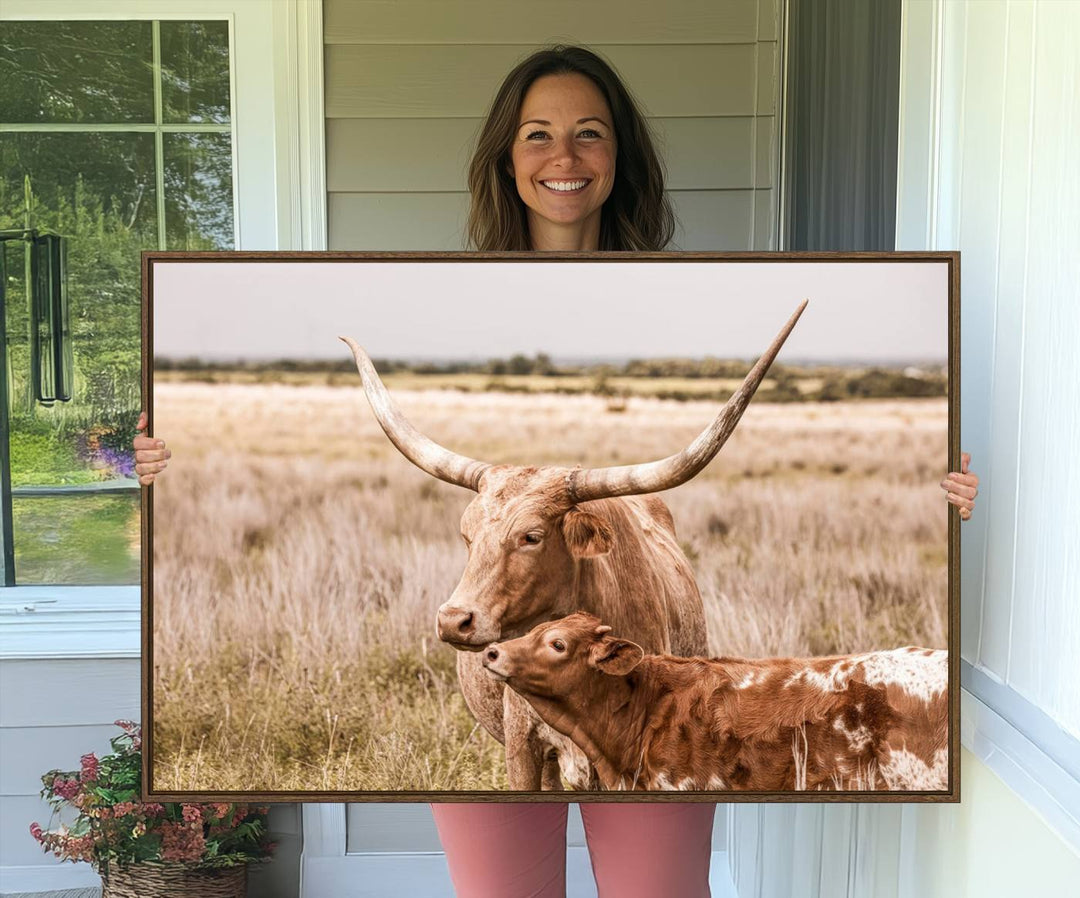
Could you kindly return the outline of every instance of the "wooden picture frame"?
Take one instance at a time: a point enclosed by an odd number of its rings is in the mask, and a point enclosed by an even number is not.
[[[148,800],[352,801],[959,801],[959,517],[937,485],[946,470],[959,470],[959,253],[865,253],[144,253],[143,271],[143,396],[151,429],[177,451],[158,484],[142,493],[144,798]],[[740,790],[730,775],[681,791],[677,780],[646,791],[410,788],[426,765],[434,784],[458,775],[492,783],[495,742],[478,723],[462,738],[461,704],[448,684],[448,651],[429,624],[467,565],[455,527],[469,494],[420,473],[379,432],[350,352],[336,337],[355,336],[376,359],[408,362],[383,379],[414,425],[444,447],[488,463],[598,467],[646,462],[677,451],[711,420],[752,363],[804,298],[810,302],[771,370],[745,414],[738,468],[716,469],[701,499],[675,501],[676,552],[707,571],[707,587],[698,579],[713,655],[784,656],[788,645],[811,647],[797,656],[894,650],[924,634],[947,650],[947,749],[945,789]],[[845,539],[825,547],[834,511],[848,507]],[[344,788],[366,763],[386,788]],[[863,720],[824,717],[854,746]],[[427,632],[396,603],[430,606]],[[379,718],[435,730],[418,741]],[[255,485],[277,495],[274,508],[258,506]],[[733,521],[722,500],[730,493],[745,517]],[[320,621],[305,615],[336,601],[338,610]],[[410,554],[409,568],[393,567],[391,548]],[[384,633],[388,644],[359,643],[360,634]],[[338,425],[348,417],[363,431],[357,438]],[[311,734],[321,732],[326,748],[317,756]],[[787,688],[814,675],[786,676]],[[282,587],[283,572],[305,578]],[[288,744],[308,746],[289,759]]]

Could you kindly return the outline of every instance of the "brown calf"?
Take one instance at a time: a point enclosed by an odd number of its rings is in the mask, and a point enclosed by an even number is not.
[[[610,636],[610,628],[590,614],[578,613],[536,627],[523,637],[489,646],[482,659],[489,674],[523,696],[546,723],[575,742],[592,762],[605,789],[757,790],[942,790],[948,787],[947,652],[912,647],[847,656],[800,659],[707,659],[645,654],[637,644]]]

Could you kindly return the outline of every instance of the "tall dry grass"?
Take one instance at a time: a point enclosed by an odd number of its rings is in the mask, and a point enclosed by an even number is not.
[[[411,790],[504,788],[502,747],[475,725],[456,687],[455,652],[434,638],[434,612],[455,586],[466,559],[457,522],[471,494],[423,475],[397,454],[375,423],[359,389],[257,385],[162,384],[155,391],[156,428],[174,450],[173,462],[154,488],[154,786],[159,789]],[[910,644],[946,646],[946,506],[937,484],[946,464],[946,406],[942,400],[831,404],[753,405],[720,456],[692,482],[665,495],[703,592],[713,653],[755,656],[852,652]],[[464,453],[499,462],[613,464],[663,457],[690,440],[716,412],[715,404],[632,399],[622,413],[611,413],[600,398],[421,392],[398,395],[406,414],[433,438]]]

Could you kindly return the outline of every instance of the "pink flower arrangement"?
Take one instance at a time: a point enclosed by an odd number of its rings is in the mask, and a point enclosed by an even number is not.
[[[76,779],[66,779],[62,777],[57,777],[53,782],[52,788],[55,793],[62,798],[70,801],[76,797],[80,788],[80,782]]]
[[[111,863],[124,867],[132,863],[174,861],[204,868],[226,866],[268,860],[274,847],[268,838],[266,816],[269,808],[251,808],[242,804],[216,802],[204,804],[165,804],[139,801],[141,782],[141,728],[130,720],[115,721],[124,733],[111,740],[113,753],[100,758],[92,753],[81,756],[79,772],[50,771],[42,776],[42,796],[53,806],[54,814],[67,807],[79,811],[74,823],[48,831],[36,822],[30,825],[30,835],[46,850],[62,860],[89,862],[97,869],[106,873]]]
[[[91,782],[97,779],[99,767],[99,761],[92,752],[81,757],[81,763],[80,782]]]
[[[168,861],[194,861],[200,858],[205,848],[205,838],[201,827],[182,823],[165,822],[162,826],[162,859]]]

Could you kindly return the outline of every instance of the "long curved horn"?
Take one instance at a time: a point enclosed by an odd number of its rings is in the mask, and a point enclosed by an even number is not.
[[[651,493],[673,488],[693,478],[714,458],[736,426],[767,371],[808,303],[804,299],[769,347],[747,374],[742,385],[731,397],[712,423],[685,450],[661,460],[641,464],[571,471],[567,477],[567,485],[571,501],[578,502],[610,497]]]
[[[436,443],[415,429],[399,409],[379,377],[367,353],[351,337],[341,336],[341,340],[347,344],[353,352],[365,393],[377,420],[392,443],[413,464],[438,479],[476,491],[481,477],[490,465],[455,453]]]

